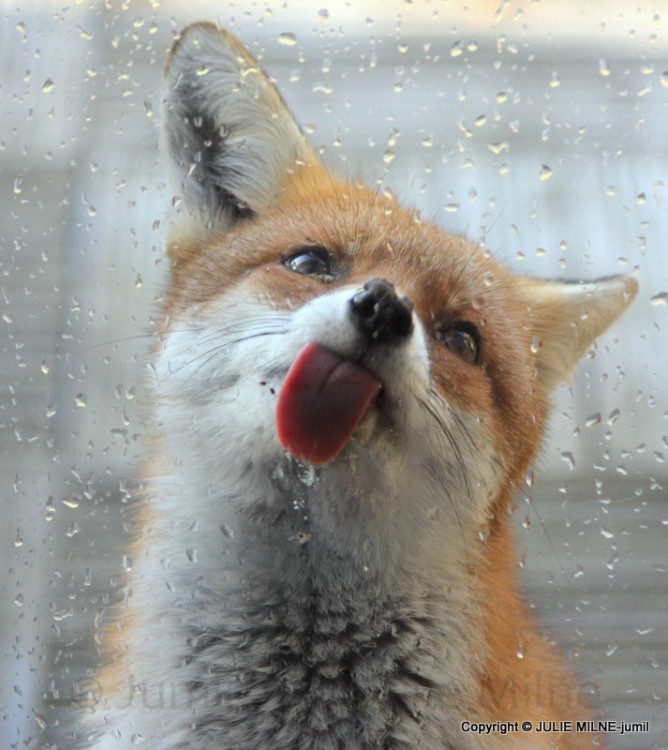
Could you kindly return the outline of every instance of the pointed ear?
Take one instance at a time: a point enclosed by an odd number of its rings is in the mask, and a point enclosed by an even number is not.
[[[275,202],[291,173],[301,165],[319,163],[318,158],[305,140],[279,93],[245,48],[232,34],[209,23],[196,23],[185,28],[174,44],[167,63],[164,86],[164,146],[170,161],[174,186],[183,203],[189,223],[185,231],[200,234],[228,231],[239,220],[267,211]]]
[[[594,340],[612,324],[634,299],[638,286],[634,278],[618,276],[587,283],[554,282],[524,279],[521,294],[529,310],[539,382],[549,391],[560,382],[567,379],[575,365],[591,346]]]

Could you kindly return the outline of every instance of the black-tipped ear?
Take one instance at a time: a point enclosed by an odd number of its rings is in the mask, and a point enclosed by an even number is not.
[[[632,302],[637,292],[638,285],[634,278],[624,276],[619,276],[586,283],[573,283],[524,279],[521,292],[530,314],[531,326],[536,344],[536,360],[539,380],[549,391],[568,377],[578,361],[587,351],[595,339],[605,331]]]
[[[301,164],[317,162],[317,157],[308,145],[278,92],[245,48],[232,34],[209,23],[197,23],[187,27],[173,45],[166,68],[164,90],[164,145],[171,164],[174,186],[184,205],[188,222],[187,230],[199,234],[227,231],[240,219],[267,211],[275,202],[290,173]]]

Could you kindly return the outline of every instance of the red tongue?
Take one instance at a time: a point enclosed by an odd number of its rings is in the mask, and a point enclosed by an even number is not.
[[[369,370],[328,350],[316,343],[311,342],[303,348],[290,368],[279,394],[277,409],[277,432],[281,444],[296,457],[314,464],[326,463],[336,457],[346,444],[367,410],[371,402],[381,389],[381,383]]]

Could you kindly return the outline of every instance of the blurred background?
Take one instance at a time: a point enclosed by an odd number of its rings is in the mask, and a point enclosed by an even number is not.
[[[131,563],[124,554],[124,515],[144,436],[142,376],[150,331],[158,313],[165,266],[163,227],[171,196],[158,150],[162,68],[171,40],[185,22],[200,18],[214,19],[239,35],[274,78],[306,132],[332,169],[386,187],[445,227],[480,240],[519,273],[577,279],[625,273],[638,277],[641,294],[630,312],[591,350],[571,383],[560,388],[545,450],[517,503],[516,516],[528,599],[584,680],[592,699],[606,717],[629,722],[650,721],[650,732],[608,737],[611,749],[668,748],[668,339],[668,3],[561,0],[406,0],[221,2],[146,0],[0,3],[0,493],[0,747],[69,748],[77,731],[72,705],[95,705],[96,625]]]

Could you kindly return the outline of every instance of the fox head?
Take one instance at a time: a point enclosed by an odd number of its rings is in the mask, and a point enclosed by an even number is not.
[[[211,24],[201,23],[188,27],[174,45],[166,70],[164,132],[176,195],[169,251],[173,264],[161,348],[154,354],[162,421],[167,432],[177,435],[204,493],[211,498],[222,484],[238,488],[239,506],[277,512],[276,488],[292,487],[287,498],[319,496],[308,508],[310,523],[345,546],[361,521],[379,540],[395,534],[401,540],[439,516],[465,534],[495,514],[495,504],[505,502],[535,457],[546,419],[550,393],[634,297],[637,282],[624,276],[584,283],[538,280],[512,274],[478,245],[424,220],[387,194],[330,175],[306,140],[275,87],[236,38]]]

